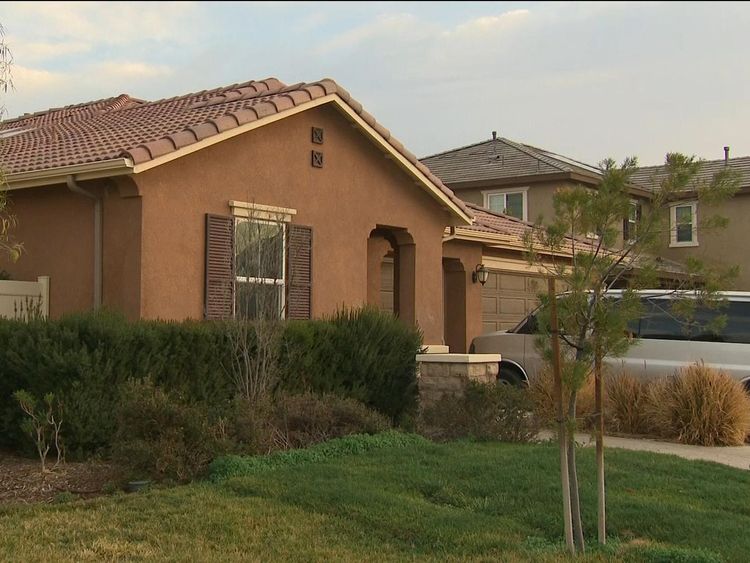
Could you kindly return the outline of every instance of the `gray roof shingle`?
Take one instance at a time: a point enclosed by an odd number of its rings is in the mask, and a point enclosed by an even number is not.
[[[661,181],[665,178],[667,174],[665,166],[661,165],[659,166],[651,166],[639,168],[632,177],[632,182],[641,186],[649,190],[654,191],[659,188]],[[722,170],[726,166],[724,158],[719,160],[704,161],[694,181],[694,185],[710,182],[716,173]],[[741,173],[741,187],[750,187],[750,156],[730,158],[727,165]]]
[[[447,184],[477,181],[487,181],[525,176],[566,173],[575,173],[588,176],[595,180],[601,175],[598,168],[549,151],[500,137],[495,140],[489,140],[425,157],[420,160]]]

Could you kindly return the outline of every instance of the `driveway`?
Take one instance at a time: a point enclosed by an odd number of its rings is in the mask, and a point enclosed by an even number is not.
[[[750,471],[750,445],[730,447],[711,447],[688,445],[670,442],[665,442],[642,438],[629,438],[609,436],[605,436],[605,447],[609,447],[674,455],[687,459],[709,461]],[[586,447],[591,447],[595,446],[595,440],[590,434],[582,433],[576,433],[576,441]],[[539,434],[540,439],[547,440],[554,439],[554,434],[549,431],[544,431]]]

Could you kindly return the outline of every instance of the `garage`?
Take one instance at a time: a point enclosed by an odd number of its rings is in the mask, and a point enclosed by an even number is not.
[[[540,276],[530,275],[525,273],[494,269],[489,268],[489,278],[482,289],[482,321],[483,333],[508,329],[513,327],[538,305],[538,292],[543,289],[543,280]]]

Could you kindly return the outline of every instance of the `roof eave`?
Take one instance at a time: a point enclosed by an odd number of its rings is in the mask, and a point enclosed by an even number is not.
[[[68,176],[75,176],[77,180],[87,180],[132,174],[134,170],[133,162],[126,158],[118,158],[101,161],[16,173],[6,174],[5,178],[6,190],[16,190],[65,183]]]

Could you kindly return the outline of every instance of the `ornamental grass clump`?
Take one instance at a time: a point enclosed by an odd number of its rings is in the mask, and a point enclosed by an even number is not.
[[[652,424],[647,415],[649,395],[648,390],[648,384],[626,372],[622,372],[607,379],[606,390],[605,418],[610,429],[616,432],[641,435],[649,434],[652,430]]]
[[[681,443],[708,446],[731,446],[743,444],[750,430],[750,399],[739,382],[735,381],[726,374],[706,366],[701,362],[682,369],[674,376],[652,385],[649,392],[648,414],[653,424],[664,436],[676,438]]]

